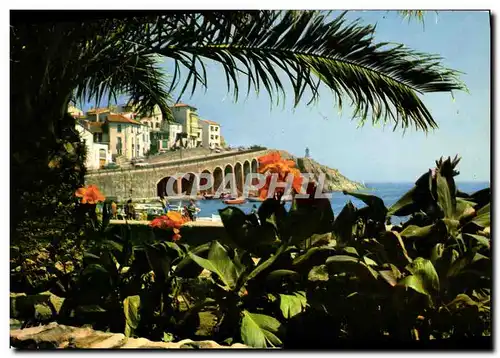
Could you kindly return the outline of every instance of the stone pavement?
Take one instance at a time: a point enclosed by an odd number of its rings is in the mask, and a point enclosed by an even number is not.
[[[240,343],[236,343],[230,346],[222,346],[213,341],[193,341],[189,339],[182,340],[178,342],[154,342],[144,338],[128,338],[119,333],[110,333],[92,330],[91,328],[81,328],[62,325],[53,322],[47,325],[21,329],[14,329],[10,331],[10,345],[15,348],[22,349],[54,349],[58,348],[69,349],[171,349],[223,349],[232,348],[234,349],[251,348]]]

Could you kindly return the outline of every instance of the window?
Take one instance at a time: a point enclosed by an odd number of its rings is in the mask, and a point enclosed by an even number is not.
[[[209,138],[213,140],[214,139],[214,135],[210,135],[212,136]]]
[[[143,135],[143,142],[147,141],[146,140],[146,137],[144,133]]]
[[[118,124],[117,127],[117,132],[120,133],[122,132],[122,129],[121,124]]]
[[[156,124],[156,128],[160,128],[160,124],[158,121]]]
[[[218,139],[220,137],[217,135],[215,135],[215,139]]]

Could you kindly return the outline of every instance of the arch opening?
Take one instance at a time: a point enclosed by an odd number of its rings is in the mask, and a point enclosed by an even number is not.
[[[181,193],[182,195],[191,196],[197,195],[198,189],[198,185],[199,181],[197,175],[193,173],[187,173],[182,177],[181,182]]]
[[[213,190],[214,193],[220,189],[223,184],[224,175],[221,167],[216,167],[213,172],[213,177],[214,181]]]
[[[212,173],[208,170],[203,170],[202,173],[203,174],[200,178],[199,182],[200,188],[205,187],[208,183],[209,185],[208,180],[205,176],[209,176],[212,178],[211,183],[212,184],[209,188],[205,189],[200,189],[200,193],[201,195],[208,194],[213,194],[214,192],[214,186]]]
[[[241,163],[237,162],[234,168],[234,172],[236,184],[237,193],[239,196],[242,195],[243,191],[244,181],[243,171],[243,167]]]
[[[173,195],[177,195],[179,194],[178,190],[177,181],[176,177],[169,176],[162,178],[157,184],[157,196],[162,197],[166,197],[173,194]],[[174,182],[170,184],[170,188],[167,189],[168,181],[170,180]]]

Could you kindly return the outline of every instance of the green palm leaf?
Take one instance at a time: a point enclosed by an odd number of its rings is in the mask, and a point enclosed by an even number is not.
[[[282,80],[284,74],[294,92],[294,103],[298,104],[306,94],[310,94],[309,103],[318,99],[320,84],[329,87],[337,104],[341,106],[346,98],[350,100],[354,110],[354,115],[363,121],[371,116],[373,122],[392,120],[395,127],[407,128],[412,125],[419,129],[426,130],[438,126],[418,95],[429,92],[445,92],[466,89],[458,79],[458,72],[444,68],[439,57],[415,52],[400,45],[391,45],[387,43],[376,43],[373,36],[376,27],[355,22],[347,24],[343,14],[331,20],[329,14],[316,11],[304,11],[299,13],[290,11],[263,11],[249,14],[251,21],[241,21],[241,17],[229,16],[214,17],[203,14],[184,14],[182,26],[161,18],[156,25],[158,35],[154,37],[156,44],[150,39],[137,39],[145,53],[157,53],[174,60],[175,67],[172,87],[182,84],[181,95],[186,90],[188,81],[192,84],[192,92],[199,85],[207,86],[206,60],[212,60],[220,64],[226,76],[228,90],[234,92],[236,99],[239,93],[238,76],[243,73],[247,78],[247,93],[252,89],[258,92],[264,88],[273,99],[276,93],[284,97],[286,81]],[[188,70],[188,78],[183,82],[178,75],[181,65]]]

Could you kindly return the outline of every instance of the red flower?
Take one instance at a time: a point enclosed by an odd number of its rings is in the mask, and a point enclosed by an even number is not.
[[[292,187],[296,193],[300,192],[302,183],[302,177],[300,171],[295,166],[295,162],[292,160],[288,160],[282,159],[279,153],[275,152],[258,158],[260,165],[259,172],[263,174],[269,174],[266,178],[266,183],[259,191],[259,198],[266,198],[268,195],[271,182],[272,174],[278,174],[277,182],[287,182],[289,175],[293,175]],[[279,187],[281,188],[276,188],[274,194],[283,194],[285,188]]]
[[[105,200],[105,198],[103,195],[95,185],[89,185],[88,187],[84,187],[80,188],[75,192],[75,196],[81,198],[81,203],[84,204],[96,204]]]
[[[186,221],[179,212],[169,211],[166,215],[158,217],[151,221],[150,226],[154,228],[165,229],[172,228],[174,234],[172,238],[175,242],[181,238],[179,227],[180,228]]]
[[[260,165],[260,166],[264,166],[271,163],[281,160],[281,156],[279,152],[273,152],[259,157],[257,158]]]

